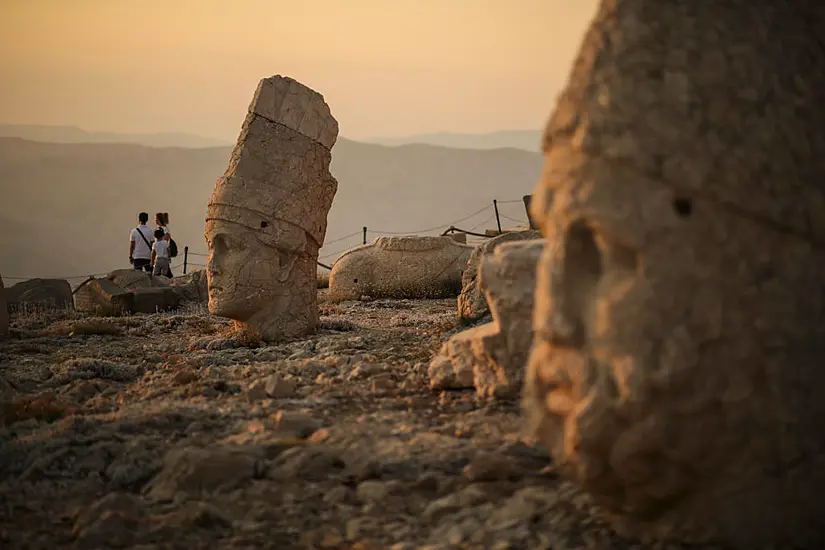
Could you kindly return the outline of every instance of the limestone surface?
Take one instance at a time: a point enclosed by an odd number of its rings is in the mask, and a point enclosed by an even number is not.
[[[9,314],[6,302],[6,294],[1,275],[0,277],[0,339],[7,337],[9,333]]]
[[[433,359],[428,370],[431,389],[456,389],[473,386],[481,397],[515,397],[521,391],[526,363],[533,337],[532,326],[533,297],[536,280],[536,266],[544,245],[544,240],[535,239],[501,244],[481,260],[479,283],[492,312],[493,321],[456,334],[444,343],[438,355]]]
[[[486,299],[479,283],[479,268],[484,257],[492,253],[501,243],[531,239],[541,239],[541,234],[537,231],[526,231],[505,233],[489,239],[474,249],[469,258],[467,267],[462,276],[462,291],[458,298],[458,308],[459,318],[465,321],[476,321],[490,312]]]
[[[113,282],[119,286],[127,290],[136,290],[144,288],[149,288],[168,287],[170,283],[168,278],[159,276],[155,276],[145,272],[132,269],[119,269],[108,273],[105,278]]]
[[[184,301],[188,301],[206,303],[208,302],[208,290],[207,279],[205,270],[199,270],[183,275],[174,277],[170,282],[172,286],[181,296]]]
[[[6,289],[6,299],[8,311],[15,311],[28,308],[41,309],[61,309],[72,308],[73,303],[71,286],[65,279],[50,279],[36,278],[17,283]]]
[[[332,267],[329,283],[329,300],[334,301],[357,300],[364,296],[379,298],[436,298],[454,296],[460,293],[462,275],[474,247],[462,244],[447,236],[404,236],[400,237],[380,237],[370,243],[356,247],[344,253]]]
[[[615,527],[641,537],[714,540],[743,548],[777,545],[824,547],[825,529],[817,500],[825,489],[825,399],[825,286],[821,277],[825,269],[825,101],[825,53],[817,32],[825,23],[825,11],[814,2],[668,2],[604,0],[589,30],[544,135],[545,169],[532,199],[531,213],[547,241],[538,269],[533,342],[524,400],[536,434],[550,448],[559,472],[581,486],[612,515]]]
[[[310,333],[315,329],[319,318],[315,278],[318,250],[323,245],[328,215],[338,184],[329,171],[331,148],[336,140],[338,127],[321,95],[292,79],[277,75],[260,81],[250,105],[226,172],[217,182],[208,204],[205,235],[210,254],[207,263],[210,312],[228,318],[270,340]]]
[[[107,278],[89,280],[83,283],[75,290],[74,297],[75,307],[79,310],[88,312],[103,316],[114,316],[132,312],[134,308],[134,292],[123,288]]]

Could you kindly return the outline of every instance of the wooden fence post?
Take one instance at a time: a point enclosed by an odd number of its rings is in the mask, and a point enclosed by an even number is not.
[[[366,244],[367,242],[367,228],[365,225],[363,228],[363,244]]]
[[[501,225],[498,208],[497,205],[497,200],[495,199],[494,198],[493,202],[495,213],[497,223],[498,231],[499,234],[502,234],[502,230]]]
[[[183,273],[185,275],[187,271],[188,253],[188,246],[185,246],[184,249]]]

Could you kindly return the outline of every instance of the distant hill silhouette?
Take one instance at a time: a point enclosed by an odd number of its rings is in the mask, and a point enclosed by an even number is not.
[[[183,133],[162,133],[132,134],[105,132],[90,132],[75,126],[21,125],[14,124],[0,124],[0,137],[15,137],[39,142],[62,143],[130,143],[153,147],[173,147],[200,148],[226,146],[233,145],[230,141],[216,139]]]
[[[488,133],[455,133],[445,132],[407,136],[398,138],[372,138],[364,140],[366,142],[393,146],[411,144],[425,144],[449,147],[471,149],[484,149],[513,148],[536,152],[540,152],[540,144],[541,132],[537,130],[510,130]]]
[[[132,144],[89,144],[41,143],[15,138],[0,138],[0,183],[3,199],[0,203],[0,275],[59,276],[91,274],[128,266],[128,231],[135,225],[138,211],[169,211],[171,229],[182,253],[186,244],[192,252],[206,253],[203,231],[206,203],[217,179],[225,170],[232,147],[193,149],[148,147]],[[493,199],[518,201],[524,194],[531,192],[540,174],[541,155],[513,149],[485,151],[453,149],[424,145],[389,147],[339,139],[333,150],[332,171],[340,185],[330,213],[327,244],[320,253],[328,263],[336,259],[334,252],[361,243],[361,226],[374,230],[406,232],[447,224],[490,205]],[[467,229],[495,227],[492,206],[458,225]],[[526,220],[522,203],[501,204],[501,213],[513,219]],[[204,257],[192,256],[191,262],[204,263]],[[337,242],[329,243],[351,233],[359,234]],[[369,241],[379,235],[369,232]],[[515,224],[504,218],[504,225]]]

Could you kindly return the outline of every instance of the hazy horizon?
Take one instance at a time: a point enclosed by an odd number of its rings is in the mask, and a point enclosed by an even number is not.
[[[90,132],[137,133],[187,133],[234,143],[257,80],[273,74],[289,75],[323,94],[339,123],[341,136],[357,140],[441,133],[481,133],[540,129],[550,113],[598,0],[454,0],[447,4],[433,0],[355,0],[345,3],[322,0],[310,4],[271,0],[242,0],[231,5],[215,0],[180,0],[172,4],[156,0],[105,2],[101,0],[6,0],[0,4],[0,32],[6,43],[0,50],[0,123],[75,126]]]

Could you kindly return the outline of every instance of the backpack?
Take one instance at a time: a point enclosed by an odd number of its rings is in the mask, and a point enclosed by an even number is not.
[[[178,248],[176,243],[170,236],[169,243],[169,254],[170,258],[175,258],[178,254]]]

